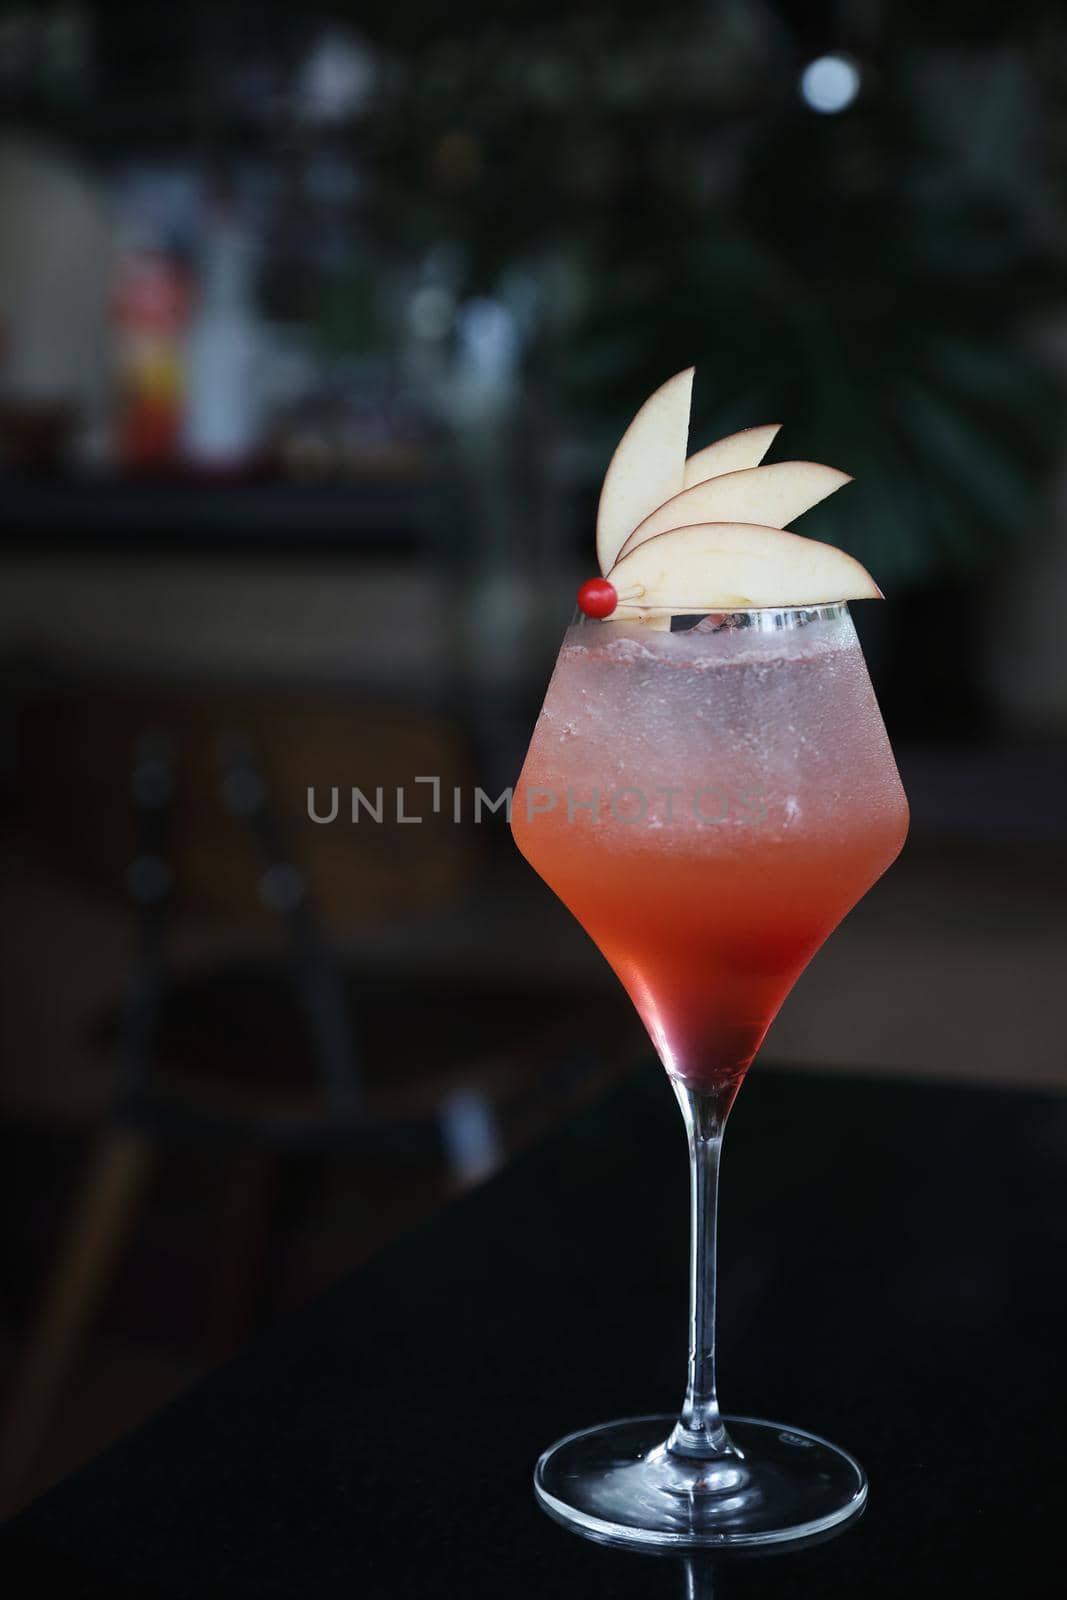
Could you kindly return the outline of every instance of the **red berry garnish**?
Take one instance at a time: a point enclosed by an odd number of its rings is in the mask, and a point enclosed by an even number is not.
[[[599,619],[607,618],[616,608],[618,601],[617,592],[613,584],[604,578],[593,578],[583,583],[578,591],[577,602],[580,609],[589,617]]]

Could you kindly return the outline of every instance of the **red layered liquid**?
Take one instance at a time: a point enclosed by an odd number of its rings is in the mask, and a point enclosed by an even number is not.
[[[708,852],[646,853],[627,850],[627,875],[620,876],[615,859],[606,859],[572,826],[546,826],[547,818],[538,817],[532,828],[516,827],[520,848],[590,934],[627,989],[668,1071],[691,1082],[718,1087],[739,1083],[796,978],[841,919],[872,884],[901,847],[902,831],[868,833],[796,852],[754,852],[732,861]]]

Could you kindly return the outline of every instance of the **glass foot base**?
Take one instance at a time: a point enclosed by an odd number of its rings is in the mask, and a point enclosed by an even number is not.
[[[855,1459],[820,1437],[775,1423],[745,1418],[724,1418],[736,1454],[706,1462],[668,1452],[665,1443],[677,1419],[671,1416],[652,1416],[615,1422],[573,1433],[550,1447],[538,1461],[534,1482],[538,1501],[554,1518],[599,1542],[649,1548],[749,1547],[803,1539],[837,1526],[862,1511],[867,1495],[866,1477]]]

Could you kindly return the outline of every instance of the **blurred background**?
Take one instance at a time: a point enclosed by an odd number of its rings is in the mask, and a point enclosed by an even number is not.
[[[494,799],[515,778],[578,582],[592,573],[595,496],[612,447],[637,403],[672,371],[697,363],[693,444],[753,423],[785,422],[779,455],[830,461],[860,481],[804,521],[869,564],[891,600],[857,618],[914,812],[906,855],[815,961],[771,1032],[765,1059],[789,1066],[1063,1087],[1062,907],[1067,880],[1067,283],[1067,16],[1053,3],[725,0],[303,4],[217,0],[131,10],[75,0],[0,1],[0,722],[2,1245],[0,1444],[7,1509],[37,1492],[284,1313],[650,1055],[607,966],[511,847],[502,811],[471,820],[475,786]]]

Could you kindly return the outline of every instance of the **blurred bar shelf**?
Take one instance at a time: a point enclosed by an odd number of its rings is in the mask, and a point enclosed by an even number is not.
[[[396,483],[360,481],[315,484],[267,478],[234,482],[209,482],[178,479],[115,479],[9,480],[0,487],[0,542],[9,551],[114,549],[130,554],[157,554],[161,549],[230,555],[248,546],[267,546],[273,552],[305,553],[316,547],[417,555],[441,554],[455,545],[457,530],[463,527],[464,490],[456,479],[436,476]]]

